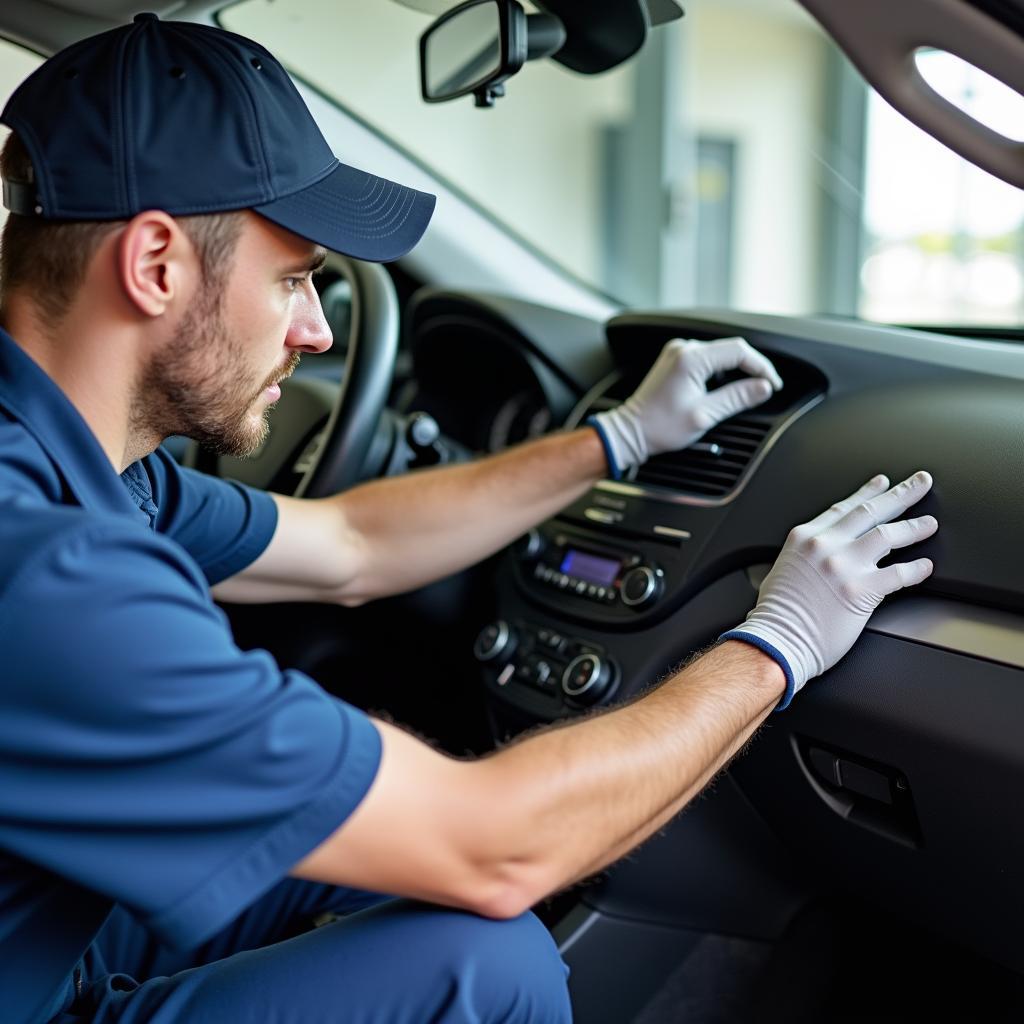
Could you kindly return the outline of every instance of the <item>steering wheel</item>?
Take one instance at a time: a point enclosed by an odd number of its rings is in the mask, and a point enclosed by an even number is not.
[[[217,456],[190,442],[184,463],[221,477],[234,479],[264,490],[288,480],[289,488],[296,496],[315,498],[338,492],[358,481],[387,401],[398,349],[399,329],[399,304],[391,276],[378,264],[359,261],[331,253],[325,266],[341,276],[325,290],[322,299],[326,313],[331,307],[330,290],[347,287],[351,293],[347,356],[341,385],[313,376],[293,377],[282,383],[282,396],[270,414],[270,432],[264,444],[250,457]],[[334,316],[333,331],[341,318]]]

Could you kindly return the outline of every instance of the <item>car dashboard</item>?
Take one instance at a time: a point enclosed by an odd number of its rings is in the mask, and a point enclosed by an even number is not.
[[[1016,537],[1024,495],[1024,351],[1014,346],[827,319],[795,319],[709,310],[620,314],[604,325],[506,298],[428,291],[414,298],[408,325],[417,383],[406,400],[433,413],[447,433],[477,450],[492,450],[560,424],[569,429],[629,394],[667,340],[679,336],[706,340],[739,334],[773,359],[786,385],[763,406],[717,426],[690,450],[656,458],[626,479],[604,481],[504,551],[494,565],[494,611],[481,625],[474,649],[496,739],[634,698],[744,617],[788,532],[881,471],[895,481],[920,468],[932,472],[936,486],[914,514],[936,514],[940,532],[899,557],[931,556],[936,572],[923,586],[885,601],[854,650],[768,723],[697,810],[688,811],[667,834],[597,882],[586,897],[593,912],[665,926],[775,937],[805,896],[808,882],[842,889],[1018,970],[1024,969],[1017,908],[1024,904],[1024,819],[1015,813],[1024,781],[1024,582]],[[692,869],[705,855],[719,868],[695,881]]]

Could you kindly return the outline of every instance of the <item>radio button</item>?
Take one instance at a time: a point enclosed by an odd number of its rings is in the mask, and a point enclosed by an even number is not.
[[[528,654],[516,663],[510,663],[506,668],[510,676],[514,670],[514,678],[521,683],[535,687],[546,692],[551,692],[557,682],[557,678],[555,670],[550,662],[534,654]]]
[[[623,513],[599,508],[590,507],[584,510],[584,516],[588,519],[595,522],[612,525],[621,522],[623,518]]]
[[[540,645],[547,648],[555,653],[560,653],[564,650],[566,643],[564,639],[556,632],[546,629],[540,629],[537,634],[537,638]]]

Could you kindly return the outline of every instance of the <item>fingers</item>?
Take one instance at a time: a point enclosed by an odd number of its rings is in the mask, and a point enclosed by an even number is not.
[[[854,542],[854,549],[858,555],[873,563],[889,554],[892,550],[905,547],[922,541],[934,535],[938,528],[938,520],[931,515],[882,524],[869,531]]]
[[[847,498],[836,503],[805,525],[804,529],[811,534],[815,534],[829,527],[842,518],[859,505],[883,493],[889,486],[889,481],[886,476],[881,474],[874,477]]]
[[[749,378],[731,383],[709,393],[703,403],[705,408],[713,417],[716,423],[762,403],[770,397],[773,392],[773,384],[765,378]]]
[[[782,379],[769,359],[750,346],[743,338],[735,337],[706,343],[696,342],[684,342],[676,338],[667,344],[681,350],[685,358],[699,358],[697,369],[704,380],[716,373],[740,368],[753,377],[766,378],[777,391],[783,386]]]
[[[933,571],[933,564],[929,558],[922,558],[911,562],[895,564],[879,571],[874,578],[877,582],[879,591],[886,596],[906,587],[917,585],[929,577]]]
[[[738,368],[754,377],[761,377],[769,380],[776,391],[783,387],[783,381],[769,359],[749,345],[743,338],[735,337],[712,342],[706,348],[714,372]]]
[[[928,472],[920,471],[883,493],[858,504],[839,520],[835,525],[847,539],[855,539],[882,523],[886,523],[900,516],[925,496],[931,488],[933,481]]]

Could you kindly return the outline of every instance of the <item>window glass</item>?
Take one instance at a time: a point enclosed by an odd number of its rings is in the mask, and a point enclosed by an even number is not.
[[[1018,324],[1024,310],[1023,196],[945,149],[888,107],[861,79],[804,9],[788,0],[688,0],[685,19],[653,30],[639,56],[604,74],[582,77],[547,59],[530,63],[507,83],[507,94],[490,109],[476,109],[470,98],[428,106],[419,97],[418,39],[433,17],[389,0],[244,0],[222,12],[222,23],[267,44],[291,70],[390,137],[517,235],[574,274],[627,304],[655,306],[718,304],[766,312],[856,315],[886,321]],[[920,54],[928,74],[967,76],[959,86],[977,106],[995,103],[966,68],[942,68],[943,54]],[[358,165],[358,152],[339,156]]]
[[[42,63],[42,57],[13,42],[0,38],[0,109],[6,104],[7,100],[21,81]],[[9,133],[9,128],[0,124],[0,146],[2,146]],[[0,226],[6,220],[7,210],[0,204]]]
[[[391,137],[489,211],[554,258],[593,282],[600,275],[601,126],[627,117],[631,65],[594,79],[574,75],[546,60],[533,63],[508,82],[507,94],[491,110],[474,109],[472,97],[427,106],[420,98],[417,40],[433,18],[388,0],[287,0],[283,3],[255,0],[224,11],[223,25],[262,41],[288,68]],[[338,154],[343,159],[359,166],[359,153]],[[557,224],[558,244],[549,235]],[[552,101],[559,116],[549,115]]]
[[[1024,317],[1024,193],[972,165],[905,120],[874,92],[869,105],[867,163],[864,215],[867,242],[861,277],[861,315],[889,322],[1020,323]],[[918,65],[929,84],[980,120],[995,127],[1007,122],[1006,114],[1015,108],[1003,85],[950,54],[935,51],[918,54]]]

